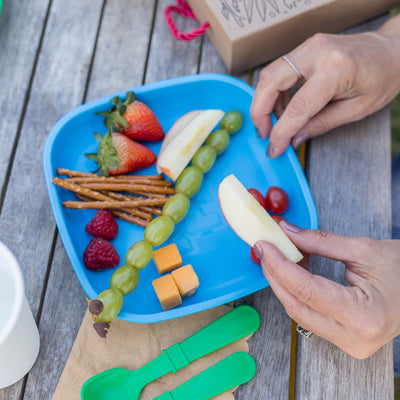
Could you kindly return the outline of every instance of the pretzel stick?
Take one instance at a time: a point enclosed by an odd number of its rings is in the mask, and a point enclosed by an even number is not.
[[[136,217],[130,214],[126,213],[122,211],[116,210],[111,210],[112,213],[119,218],[127,221],[139,226],[146,227],[150,221],[149,220],[145,220],[141,218]]]
[[[136,208],[124,208],[126,207],[120,209],[126,212],[125,213],[131,214],[131,215],[139,217],[144,220],[148,221],[148,222],[154,218],[152,213],[144,211],[140,209]],[[75,193],[75,195],[79,200],[86,201],[90,201],[92,200],[88,197]]]
[[[169,187],[173,186],[173,182],[164,180],[157,179],[141,179],[138,176],[137,179],[125,178],[121,176],[116,179],[116,177],[75,177],[65,178],[65,180],[75,183],[80,184],[98,183],[113,184],[117,183],[120,184],[130,184],[134,183],[136,185],[145,185],[158,186]]]
[[[95,173],[91,173],[71,170],[63,168],[57,168],[56,171],[57,175],[60,175],[72,177],[101,177],[103,176]],[[164,180],[164,177],[161,175],[119,175],[111,177],[115,179],[119,179],[121,178],[125,179],[128,177],[133,180],[138,179],[145,179]]]
[[[163,199],[148,199],[128,201],[113,201],[109,200],[105,201],[90,201],[86,202],[69,200],[62,203],[66,208],[79,209],[92,209],[90,208],[99,209],[111,209],[118,208],[116,209],[135,207],[143,205],[161,205],[165,204],[168,199],[167,198]]]
[[[119,191],[123,191],[131,193],[135,193],[138,191],[145,191],[149,193],[164,194],[175,194],[175,190],[174,188],[149,185],[141,185],[133,183],[131,184],[107,183],[84,183],[80,186],[90,189],[96,190]]]
[[[150,193],[143,191],[138,191],[134,193],[137,195],[142,196],[146,198],[155,198],[153,199],[160,198],[165,198],[165,195],[154,193]]]
[[[110,197],[121,200],[126,200],[139,199],[143,199],[146,197],[142,197],[136,196],[136,197],[129,195],[119,193],[115,192],[107,192],[109,196]],[[153,214],[158,215],[162,215],[162,211],[161,209],[156,207],[156,206],[151,207],[149,206],[142,206],[144,207],[139,207],[139,210]]]

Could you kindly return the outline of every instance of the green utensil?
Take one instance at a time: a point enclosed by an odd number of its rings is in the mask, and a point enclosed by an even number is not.
[[[248,354],[244,352],[236,352],[227,357],[179,386],[171,391],[168,391],[152,400],[206,400],[232,389],[250,380],[254,377],[256,370],[256,364],[253,358]]]
[[[180,343],[177,343],[162,351],[161,355],[135,371],[119,368],[110,369],[96,375],[86,381],[82,387],[81,400],[137,400],[143,387],[162,376],[180,369],[186,366],[191,362],[255,332],[260,324],[260,318],[258,312],[250,306],[243,305],[236,308],[200,330]]]

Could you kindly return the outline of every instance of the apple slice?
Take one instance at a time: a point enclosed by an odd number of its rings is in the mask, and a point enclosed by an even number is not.
[[[171,127],[167,133],[162,143],[159,153],[158,157],[162,154],[163,150],[167,147],[168,143],[187,125],[188,125],[191,120],[202,111],[200,110],[193,110],[183,115],[177,120],[175,122]],[[161,175],[161,169],[157,162],[157,173]]]
[[[202,110],[170,140],[158,156],[157,165],[160,170],[171,179],[175,181],[183,170],[188,164],[196,152],[225,114],[222,110],[211,109],[209,110]]]
[[[252,247],[258,240],[265,240],[275,245],[285,256],[289,260],[295,263],[299,262],[303,256],[280,227],[267,212],[247,190],[235,176],[231,174],[220,183],[218,191],[219,202],[225,219],[238,236]]]

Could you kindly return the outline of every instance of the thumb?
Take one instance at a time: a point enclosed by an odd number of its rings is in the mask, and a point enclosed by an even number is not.
[[[285,220],[282,220],[279,225],[284,231],[290,239],[301,251],[309,254],[313,254],[344,262],[350,262],[354,261],[355,250],[360,247],[358,238],[341,235],[319,230],[314,230],[302,229],[292,224]]]

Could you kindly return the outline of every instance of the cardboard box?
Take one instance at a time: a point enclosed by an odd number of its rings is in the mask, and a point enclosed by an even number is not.
[[[228,69],[232,73],[239,73],[285,54],[309,37],[318,32],[334,33],[379,15],[400,4],[400,0],[187,0],[200,23],[209,22],[211,27],[206,31]]]

